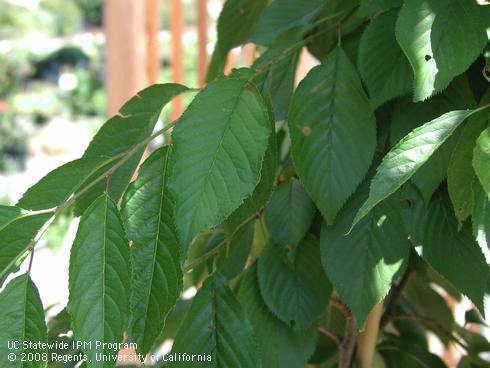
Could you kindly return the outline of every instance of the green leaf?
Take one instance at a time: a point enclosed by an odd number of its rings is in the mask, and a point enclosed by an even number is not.
[[[245,199],[243,203],[230,215],[225,224],[225,230],[231,232],[243,222],[262,208],[270,198],[273,188],[276,176],[277,158],[278,158],[276,133],[275,128],[275,119],[273,110],[271,105],[271,101],[273,90],[273,80],[268,78],[262,81],[260,78],[256,78],[257,85],[263,96],[268,108],[269,121],[271,134],[269,136],[267,149],[264,155],[260,176],[260,180],[251,195]]]
[[[0,365],[4,368],[42,368],[46,367],[46,361],[39,359],[28,359],[21,361],[23,354],[47,354],[47,350],[28,346],[24,347],[24,342],[38,344],[47,342],[47,331],[44,319],[44,314],[41,300],[37,289],[28,274],[23,274],[10,281],[0,295],[0,310],[3,312],[0,321]],[[6,342],[15,342],[19,344],[18,348],[9,349]],[[16,354],[16,360],[10,361],[9,354]]]
[[[332,288],[323,271],[321,264],[318,240],[313,235],[307,235],[305,239],[296,247],[294,254],[286,255],[283,249],[276,246],[271,242],[265,249],[258,260],[258,277],[261,293],[266,304],[278,318],[296,330],[303,331],[309,328],[325,308],[331,295]]]
[[[395,25],[398,14],[398,10],[392,10],[377,16],[366,28],[360,40],[357,63],[361,77],[365,83],[374,107],[377,107],[392,99],[406,94],[411,91],[413,78],[413,74],[409,63],[397,42],[395,36]]]
[[[45,224],[51,217],[53,213],[32,214],[17,207],[0,206],[0,280],[13,270],[17,262],[28,250],[31,243]]]
[[[368,16],[374,13],[386,11],[395,8],[399,7],[403,4],[403,0],[360,0],[360,4],[358,12],[364,16]]]
[[[425,323],[426,328],[430,329],[440,338],[443,343],[447,345],[449,342],[448,336],[437,326],[452,326],[454,322],[454,318],[451,310],[447,304],[444,298],[431,287],[429,281],[416,274],[412,276],[404,289],[404,294],[408,299],[416,315],[421,316],[435,321],[439,324],[434,326],[434,323]]]
[[[463,121],[478,110],[459,110],[446,113],[435,119],[412,131],[393,147],[390,151],[383,159],[381,163],[378,167],[375,175],[371,182],[369,196],[357,213],[352,225],[351,229],[365,216],[369,213],[373,207],[398,189],[403,184],[412,177],[415,173],[450,136]]]
[[[325,4],[325,0],[304,0],[300,2],[296,0],[273,0],[271,4],[264,10],[254,27],[250,38],[252,42],[269,47],[275,39],[283,32],[298,26],[306,26],[312,18],[320,11]]]
[[[153,85],[139,92],[134,97],[124,104],[120,110],[120,115],[115,115],[104,124],[93,138],[82,158],[111,158],[128,151],[137,144],[143,141],[151,135],[157,122],[162,108],[176,96],[189,90],[186,86],[169,83]],[[120,167],[111,175],[109,190],[109,196],[117,202],[126,189],[133,174],[143,154],[145,146],[138,150]],[[102,180],[77,199],[75,210],[75,215],[81,215],[88,206],[105,191],[106,183]],[[87,180],[84,185],[106,172],[111,166],[107,166],[98,171]],[[117,163],[116,159],[113,164]]]
[[[264,96],[268,94],[271,100],[276,121],[281,121],[285,120],[293,92],[297,67],[301,50],[299,47],[294,51],[294,45],[301,39],[302,29],[295,28],[280,35],[272,44],[253,64],[252,68],[259,70],[265,69],[255,78],[255,82],[263,92]],[[270,86],[267,88],[260,88],[260,86],[266,86],[270,77]]]
[[[228,79],[222,78],[211,83],[197,95],[175,127],[173,133],[174,150],[172,151],[170,188],[175,192],[176,207],[175,214],[177,228],[182,245],[186,247],[198,232],[205,227],[210,227],[220,223],[236,209],[253,191],[259,181],[262,163],[267,146],[267,141],[270,134],[270,122],[266,105],[256,87],[246,80]]]
[[[265,223],[273,240],[278,244],[283,246],[294,245],[301,241],[307,232],[314,218],[316,210],[315,205],[308,196],[300,182],[294,178],[289,181],[280,185],[273,194],[271,199],[265,209],[264,217]]]
[[[446,368],[446,366],[442,360],[436,355],[431,353],[424,347],[405,338],[391,336],[377,347],[388,367],[407,368]]]
[[[293,158],[298,175],[306,190],[328,223],[332,223],[337,213],[344,203],[361,181],[368,169],[373,157],[376,141],[376,132],[375,119],[368,99],[364,92],[355,68],[341,49],[338,48],[331,52],[322,64],[312,69],[296,89],[288,116]]]
[[[255,368],[259,366],[259,357],[253,331],[245,312],[220,274],[216,274],[207,279],[196,295],[175,340],[171,354],[175,353],[198,354],[206,354],[212,358],[206,363],[205,367],[236,368]],[[196,362],[176,362],[168,364],[169,367],[186,367],[195,368]]]
[[[488,195],[490,192],[490,127],[482,132],[476,141],[473,156],[473,167],[478,178],[482,186]],[[488,113],[487,115],[487,122],[488,120]]]
[[[487,259],[487,263],[490,263],[490,194],[486,193],[485,192],[478,179],[474,178],[473,189],[472,227],[475,238],[482,250],[483,254],[485,254]]]
[[[105,161],[101,158],[94,158],[83,158],[72,161],[53,170],[34,185],[27,190],[17,204],[20,207],[31,210],[39,210],[52,208],[59,205],[68,199],[68,197],[78,190],[85,181]]]
[[[241,229],[239,230],[231,240],[226,253],[222,258],[218,260],[218,271],[229,280],[230,280],[239,275],[245,267],[246,263],[253,245],[255,224],[252,220]]]
[[[449,202],[440,194],[438,197],[433,198],[427,208],[422,201],[414,201],[410,210],[410,217],[407,223],[412,244],[417,248],[421,246],[422,257],[440,274],[462,293],[469,297],[478,308],[483,313],[483,298],[490,270],[478,245],[471,235],[471,231],[466,225],[458,232],[457,227],[457,222]]]
[[[250,267],[241,284],[238,295],[238,298],[248,315],[252,324],[261,352],[262,367],[275,368],[292,368],[303,367],[315,349],[316,337],[316,329],[314,326],[304,332],[298,332],[289,327],[274,316],[263,302],[259,289],[256,271],[256,263]]]
[[[465,77],[459,77],[452,82],[446,91],[424,102],[412,103],[409,98],[405,98],[395,105],[390,132],[390,143],[394,145],[412,130],[437,117],[448,111],[452,110],[472,108],[476,106],[468,81]],[[457,143],[461,129],[457,129],[448,139],[427,161],[411,178],[417,187],[421,192],[426,202],[428,202],[435,191],[446,177],[452,153]]]
[[[449,196],[453,205],[454,211],[460,225],[471,213],[473,205],[473,196],[472,187],[475,175],[472,165],[473,151],[476,140],[482,131],[487,125],[486,112],[481,112],[470,117],[461,133],[456,145],[450,158],[447,173],[447,180]]]
[[[367,195],[367,180],[358,190],[341,211],[337,220],[331,227],[323,224],[321,232],[321,258],[323,266],[336,291],[352,312],[361,327],[364,323],[368,313],[374,306],[386,296],[394,279],[400,275],[405,268],[409,255],[409,245],[401,216],[399,202],[394,198],[389,198],[377,205],[349,234],[345,235],[355,213]]]
[[[409,59],[415,74],[414,87],[414,101],[423,100],[446,88],[452,79],[465,71],[483,50],[487,42],[486,29],[488,25],[489,15],[487,7],[479,6],[476,1],[444,0],[413,0],[404,2],[396,26],[396,37],[401,47]]]
[[[182,290],[182,273],[180,265],[180,250],[173,217],[174,201],[168,188],[168,164],[170,153],[170,148],[164,147],[155,151],[144,163],[140,168],[138,178],[129,188],[124,198],[122,208],[122,216],[128,239],[132,241],[131,252],[132,276],[132,293],[130,298],[131,310],[131,320],[128,334],[131,340],[137,343],[138,351],[144,355],[148,353],[164,326],[167,315],[178,299]]]
[[[105,194],[91,204],[81,218],[76,237],[71,250],[69,272],[69,299],[68,310],[72,319],[72,325],[75,338],[80,341],[92,342],[91,346],[87,346],[83,351],[87,358],[93,362],[88,365],[90,368],[113,367],[115,361],[109,362],[96,361],[96,354],[102,354],[108,359],[115,359],[118,351],[106,346],[95,346],[99,343],[119,343],[123,341],[123,333],[127,329],[129,314],[130,271],[129,248],[115,203]]]
[[[217,42],[215,46],[207,72],[206,81],[210,81],[222,74],[226,64],[228,51],[246,42],[254,25],[268,2],[268,0],[251,0],[247,1],[237,0],[227,0],[224,5],[218,19],[217,30]]]

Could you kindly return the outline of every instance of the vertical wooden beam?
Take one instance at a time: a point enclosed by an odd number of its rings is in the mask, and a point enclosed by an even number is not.
[[[183,83],[183,60],[184,56],[183,53],[182,38],[184,22],[182,4],[182,0],[171,0],[170,19],[171,43],[171,57],[172,77],[173,83]],[[171,117],[173,121],[180,116],[183,110],[183,104],[182,97],[179,96],[173,99]]]
[[[207,0],[197,0],[197,25],[198,47],[197,69],[198,73],[198,86],[202,88],[205,84],[205,79],[208,65],[207,44],[208,40],[207,33],[208,29],[207,28],[208,13],[207,6]]]
[[[160,66],[159,43],[158,37],[160,25],[159,0],[146,0],[146,22],[147,44],[147,68],[148,84],[154,84],[158,82],[159,78]]]
[[[145,13],[145,2],[138,0],[106,0],[104,15],[107,53],[106,68],[106,79],[108,95],[108,115],[116,114],[121,105],[147,84],[146,71],[146,50]]]

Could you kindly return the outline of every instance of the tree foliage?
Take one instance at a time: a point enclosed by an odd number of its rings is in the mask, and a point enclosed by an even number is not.
[[[456,322],[445,299],[467,297],[476,309],[467,312],[468,323],[484,324],[484,300],[489,290],[490,186],[490,101],[482,70],[486,64],[490,7],[471,0],[320,0],[226,1],[218,22],[218,39],[209,69],[207,85],[199,91],[180,118],[155,131],[161,109],[177,95],[197,90],[174,84],[154,85],[140,92],[100,128],[82,157],[53,170],[27,191],[15,206],[0,206],[0,281],[7,281],[0,295],[1,367],[58,367],[43,346],[14,349],[16,359],[9,359],[6,341],[37,342],[75,340],[90,342],[65,355],[80,353],[87,368],[114,367],[118,354],[111,344],[134,343],[140,358],[156,352],[166,338],[174,341],[171,354],[159,361],[147,360],[148,366],[204,367],[353,367],[358,358],[363,367],[439,367],[445,364],[428,349],[427,332],[431,331],[445,344],[457,344],[465,354],[459,367],[486,367],[480,353],[490,351],[488,340]],[[28,271],[14,278],[10,277],[33,250],[46,228],[61,214],[71,211],[81,219],[70,257],[68,307],[46,325],[40,297]],[[232,48],[250,42],[258,44],[259,55],[252,66],[223,75],[227,54]],[[299,55],[305,47],[320,61],[296,87],[294,82]],[[142,161],[149,142],[172,129],[171,138]],[[198,291],[189,301],[183,291],[192,287]],[[37,357],[37,361],[21,362],[24,354]]]

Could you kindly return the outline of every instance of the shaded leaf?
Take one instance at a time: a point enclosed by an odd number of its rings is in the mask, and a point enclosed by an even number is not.
[[[226,64],[227,55],[230,50],[246,42],[253,26],[256,22],[265,6],[266,6],[269,0],[251,0],[247,1],[237,0],[227,0],[224,5],[218,19],[217,30],[217,42],[214,49],[208,69],[206,80],[210,81],[222,74]]]
[[[303,26],[307,25],[314,15],[321,10],[325,3],[325,0],[304,0],[300,2],[296,0],[273,0],[271,4],[264,10],[253,28],[250,39],[255,43],[266,46],[270,46],[275,39],[283,32],[298,26]]]
[[[423,100],[447,87],[452,79],[465,71],[483,50],[487,42],[486,29],[488,25],[489,15],[487,7],[479,6],[476,1],[444,0],[413,0],[404,2],[396,26],[396,38],[407,56],[413,68],[415,77],[414,84],[414,101]]]
[[[44,317],[44,313],[40,297],[37,289],[28,274],[23,274],[10,281],[0,295],[0,309],[3,313],[0,322],[0,366],[7,368],[42,368],[46,366],[46,362],[41,359],[32,359],[30,355],[25,357],[23,362],[23,354],[40,354],[47,353],[46,349],[24,346],[24,342],[38,344],[47,342],[47,332]],[[9,349],[6,342],[16,342],[19,348]],[[16,354],[16,359],[12,362],[9,357],[11,353]]]
[[[340,213],[336,222],[331,226],[323,224],[321,232],[321,258],[323,266],[330,280],[341,299],[349,308],[355,316],[359,326],[363,325],[370,310],[387,295],[393,281],[405,268],[409,255],[409,245],[401,217],[399,204],[395,198],[390,198],[378,204],[349,234],[345,235],[358,208],[367,195],[367,182],[365,182],[347,203]]]
[[[307,235],[305,239],[299,244],[289,260],[282,249],[271,243],[265,248],[258,261],[258,279],[262,296],[266,304],[278,318],[296,330],[304,331],[309,328],[325,308],[330,297],[332,288],[323,271],[321,264],[318,240],[313,235]]]
[[[427,208],[421,200],[413,202],[410,211],[410,218],[407,224],[412,244],[416,247],[421,247],[422,257],[441,275],[445,278],[462,293],[468,296],[483,313],[483,298],[490,270],[477,243],[473,238],[469,229],[466,225],[458,232],[457,227],[457,222],[450,205],[444,196],[440,195],[431,201]]]
[[[122,208],[122,216],[128,239],[132,241],[131,252],[132,278],[132,293],[130,298],[131,310],[131,317],[128,337],[137,343],[139,353],[147,355],[164,326],[166,317],[178,299],[182,290],[182,273],[180,264],[180,249],[173,219],[174,201],[168,188],[168,164],[170,153],[170,148],[164,147],[157,150],[148,157],[140,168],[138,178],[129,188],[124,198]]]
[[[124,234],[124,230],[115,204],[105,193],[91,204],[81,218],[79,228],[71,250],[69,272],[69,299],[68,310],[72,319],[73,332],[76,339],[80,341],[92,342],[91,346],[85,346],[83,352],[91,362],[87,365],[91,368],[108,367],[114,367],[114,361],[118,352],[108,346],[100,346],[96,347],[97,343],[119,343],[123,341],[123,333],[127,329],[129,313],[130,272],[129,247]],[[111,361],[104,362],[96,360],[96,354],[102,354]]]
[[[338,211],[361,181],[368,169],[374,153],[376,137],[375,119],[368,99],[364,92],[355,68],[341,49],[338,48],[331,52],[322,64],[312,69],[296,89],[288,116],[292,147],[292,153],[297,173],[306,190],[328,223],[332,223]]]
[[[252,324],[261,352],[260,356],[262,363],[262,367],[275,368],[292,368],[303,367],[308,359],[314,351],[316,340],[316,333],[315,326],[304,332],[298,332],[289,327],[274,316],[269,310],[262,299],[259,289],[256,271],[256,263],[250,267],[241,284],[238,296],[239,300],[243,306]]]
[[[260,178],[260,173],[270,131],[269,117],[266,105],[256,87],[244,80],[222,78],[211,83],[199,93],[183,115],[173,131],[174,150],[172,154],[170,187],[175,193],[176,206],[175,215],[177,229],[183,246],[187,246],[198,232],[205,227],[210,227],[220,223],[236,209],[252,193]]]
[[[490,264],[490,194],[486,193],[485,192],[478,179],[475,178],[473,185],[472,227],[473,233],[483,253],[486,257],[487,263]]]
[[[208,354],[212,359],[206,363],[206,367],[217,367],[242,368],[246,367],[255,368],[259,366],[259,357],[253,331],[245,312],[229,288],[224,278],[220,274],[216,274],[207,279],[196,295],[181,327],[175,339],[174,345],[171,353],[202,354]],[[168,364],[168,367],[186,367],[195,368],[196,362],[176,362]]]
[[[360,40],[357,65],[361,76],[365,83],[374,107],[377,107],[392,99],[403,95],[411,91],[413,78],[413,74],[409,63],[397,42],[395,36],[395,25],[398,14],[398,10],[392,10],[377,16],[366,28]]]
[[[270,201],[265,209],[264,220],[268,230],[271,236],[276,243],[283,246],[291,245],[295,245],[303,239],[313,220],[316,210],[315,206],[305,191],[301,183],[294,178],[280,185],[274,192]]]
[[[450,158],[447,173],[447,180],[449,196],[453,205],[454,211],[460,225],[471,213],[473,204],[473,196],[472,187],[475,175],[472,165],[473,151],[476,139],[487,124],[486,112],[484,111],[469,118],[457,142]]]
[[[478,178],[483,188],[487,194],[490,194],[490,127],[482,132],[476,141],[473,156],[473,167]],[[487,116],[487,123],[488,121],[488,113]]]
[[[218,271],[228,279],[232,279],[240,274],[244,268],[251,251],[253,243],[255,223],[251,221],[240,229],[230,241],[226,254],[220,259],[218,259]]]

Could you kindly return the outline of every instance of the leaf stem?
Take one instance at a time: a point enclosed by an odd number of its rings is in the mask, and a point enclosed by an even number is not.
[[[215,255],[222,249],[229,244],[229,243],[240,230],[251,221],[258,217],[256,213],[239,224],[237,228],[233,231],[231,235],[222,241],[216,246],[211,250],[203,255],[191,261],[184,265],[183,270],[186,273]]]

